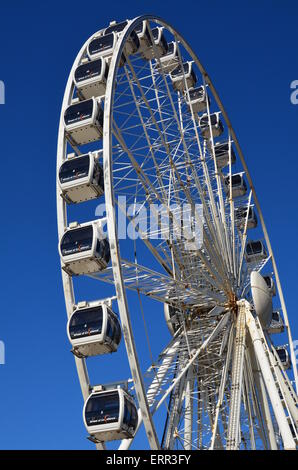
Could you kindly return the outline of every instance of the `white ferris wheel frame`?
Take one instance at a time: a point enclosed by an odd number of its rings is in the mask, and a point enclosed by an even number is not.
[[[128,306],[125,286],[123,280],[120,259],[120,252],[117,234],[112,175],[112,139],[113,99],[116,81],[116,74],[126,40],[138,24],[143,21],[152,21],[165,28],[172,33],[176,41],[180,42],[196,63],[206,83],[210,88],[228,127],[229,132],[234,142],[249,184],[259,216],[264,236],[272,262],[278,291],[289,341],[290,354],[292,362],[294,376],[297,390],[297,366],[291,332],[285,303],[276,263],[261,209],[252,180],[246,164],[238,141],[230,121],[210,78],[195,53],[187,42],[169,23],[154,15],[142,15],[128,22],[117,43],[110,63],[105,95],[103,137],[103,162],[107,223],[113,272],[119,311],[128,359],[140,409],[139,414],[144,424],[147,436],[151,449],[159,449],[160,447],[147,398],[135,344]],[[67,212],[66,203],[60,195],[60,190],[58,182],[58,171],[60,166],[65,159],[67,142],[64,128],[63,115],[65,108],[71,104],[73,94],[75,86],[73,80],[74,72],[94,35],[92,35],[81,48],[72,66],[65,90],[62,106],[59,129],[57,152],[57,211],[59,240],[67,226]],[[84,401],[88,398],[90,391],[90,383],[85,359],[74,357]],[[67,314],[69,318],[73,312],[73,306],[75,302],[72,278],[62,269],[62,278]],[[128,448],[129,442],[123,442],[121,448]],[[97,444],[98,449],[104,448],[103,444]]]

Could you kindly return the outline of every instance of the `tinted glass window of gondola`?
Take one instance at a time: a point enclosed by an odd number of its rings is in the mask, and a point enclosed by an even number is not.
[[[183,72],[184,69],[184,73],[187,74],[189,71],[190,64],[187,62],[185,63],[183,63],[183,69],[180,64],[179,66],[175,68],[171,75],[174,77],[177,76],[181,75]]]
[[[119,322],[115,323],[115,328],[114,341],[118,344],[119,344],[121,337],[121,329],[119,323],[117,323]]]
[[[110,261],[110,248],[109,243],[107,239],[102,239],[104,240],[98,240],[97,243],[96,250],[100,257],[104,259],[107,263]]]
[[[216,156],[219,157],[223,156],[229,153],[229,144],[230,143],[227,142],[217,145],[214,146]],[[236,158],[235,153],[233,148],[231,146],[231,158],[232,162],[234,162]]]
[[[241,185],[243,180],[241,176],[242,175],[237,174],[236,175],[232,175],[232,186],[237,186]],[[228,182],[229,184],[229,180],[228,178]]]
[[[275,311],[273,311],[272,316],[272,320],[276,321],[277,322],[281,321],[280,320],[279,312]]]
[[[143,32],[143,23],[139,23],[135,29],[135,31],[138,35],[139,34]]]
[[[159,37],[159,29],[157,28],[153,28],[152,31],[152,35],[154,40],[157,40]]]
[[[261,253],[263,248],[262,243],[258,241],[257,242],[249,243],[246,248],[247,254],[251,255],[252,254]]]
[[[114,336],[115,330],[115,326],[113,318],[109,317],[108,320],[106,334],[111,340],[113,340],[115,335]]]
[[[113,47],[114,43],[114,35],[111,33],[95,39],[90,43],[89,47],[89,51],[90,55],[97,54],[95,53],[102,52]]]
[[[72,124],[92,117],[93,107],[93,100],[91,99],[69,106],[65,112],[64,118],[66,126],[67,125]]]
[[[64,162],[59,171],[59,179],[61,183],[64,183],[72,181],[88,176],[89,172],[90,160],[89,155],[85,155],[85,156],[72,159]]]
[[[90,398],[87,404],[85,411],[85,415],[86,421],[88,426],[103,424],[114,423],[118,421],[119,417],[119,396],[118,392],[112,392],[93,396]]]
[[[89,250],[92,248],[93,234],[93,230],[92,226],[87,226],[89,227],[85,227],[68,231],[63,237],[61,243],[61,248],[62,256],[64,256],[81,252]]]
[[[160,34],[160,42],[163,46],[166,52],[168,49],[168,44],[162,32],[157,28],[153,28],[152,31],[152,35],[155,43],[158,44],[159,36]]]
[[[98,59],[81,65],[76,69],[75,74],[75,79],[77,83],[78,83],[92,77],[100,75],[102,66],[102,62],[101,59]]]
[[[282,362],[286,362],[287,360],[287,353],[285,349],[283,347],[282,349],[278,349],[277,352],[278,355],[281,361]]]
[[[161,42],[165,51],[167,52],[168,48],[168,44],[164,36],[162,34],[161,41]]]
[[[108,27],[105,31],[105,34],[108,34],[114,32],[121,32],[127,25],[127,21],[124,21]]]
[[[271,280],[270,276],[263,276],[263,278],[265,281],[269,289],[270,287],[271,289]]]
[[[176,43],[172,42],[168,44],[168,48],[167,55],[170,55],[174,53],[174,44]]]
[[[125,407],[124,412],[123,423],[126,424],[134,429],[136,428],[138,419],[137,414],[135,407],[130,401],[125,398]]]
[[[223,143],[218,145],[217,145],[214,147],[216,156],[220,156],[226,154],[228,151],[229,153],[229,143]]]
[[[245,219],[247,216],[247,207],[240,207],[236,209],[236,214],[239,219]],[[253,214],[254,215],[252,207],[250,207],[248,213],[248,217],[249,219],[253,218]]]
[[[189,90],[189,95],[191,100],[193,100],[203,98],[204,94],[204,87],[197,87],[199,88],[194,88]]]
[[[147,26],[144,27],[143,23],[141,23],[134,29],[136,30],[134,30],[136,34],[141,34],[144,30],[144,34],[149,42],[150,44],[151,42],[151,40],[149,32]],[[145,31],[144,29],[145,27]]]
[[[206,115],[201,118],[200,123],[201,126],[206,127],[209,125],[209,120],[208,115]],[[218,122],[218,118],[216,114],[211,114],[210,117],[211,124],[212,126],[217,124]]]
[[[114,312],[107,307],[108,315],[107,336],[111,337],[117,344],[120,342],[121,336],[121,330],[118,318],[114,313]],[[110,327],[113,322],[113,328]],[[108,332],[109,328],[111,330]]]
[[[132,418],[131,422],[133,427],[136,428],[138,421],[138,415],[135,407],[132,404]]]
[[[92,309],[78,311],[74,313],[71,319],[69,327],[69,333],[71,338],[75,339],[80,337],[89,336],[100,334],[102,330],[103,316],[102,306],[91,308]]]

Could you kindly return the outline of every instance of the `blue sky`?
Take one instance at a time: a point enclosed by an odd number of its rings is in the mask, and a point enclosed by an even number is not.
[[[1,6],[0,51],[0,79],[6,84],[6,104],[0,107],[0,151],[2,168],[1,197],[1,287],[0,338],[6,346],[6,365],[0,365],[0,448],[88,449],[93,447],[84,437],[86,432],[81,419],[82,399],[65,330],[66,320],[57,249],[56,209],[55,205],[56,143],[59,113],[65,85],[72,63],[83,42],[95,31],[114,19],[132,18],[144,13],[153,13],[167,19],[188,40],[211,76],[237,133],[259,197],[278,265],[292,327],[294,339],[298,339],[297,303],[296,299],[297,281],[297,157],[298,107],[290,103],[290,82],[298,79],[297,58],[297,24],[298,4],[292,1],[233,1],[191,2],[183,4],[177,1],[140,1],[86,2],[54,0],[50,2],[15,1],[12,5]],[[99,368],[97,374],[107,373]]]

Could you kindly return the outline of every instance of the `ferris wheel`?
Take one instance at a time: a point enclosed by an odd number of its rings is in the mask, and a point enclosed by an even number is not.
[[[289,321],[275,261],[259,203],[235,133],[210,78],[190,46],[174,28],[162,19],[146,15],[135,19],[111,23],[91,36],[78,53],[69,76],[63,101],[59,129],[57,163],[57,198],[59,249],[68,322],[67,330],[84,399],[83,418],[90,439],[98,449],[112,448],[129,449],[143,426],[150,449],[295,449],[297,444],[297,371]],[[104,364],[96,383],[90,382],[87,365],[95,360]],[[107,383],[102,371],[111,369],[108,362],[113,359],[115,378]],[[129,365],[129,377],[120,376],[126,359]],[[84,298],[86,281],[90,283]]]

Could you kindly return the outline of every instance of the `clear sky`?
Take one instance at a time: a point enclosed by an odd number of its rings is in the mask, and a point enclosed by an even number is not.
[[[85,2],[74,0],[36,2],[16,1],[1,6],[0,51],[0,79],[6,84],[6,105],[0,105],[0,153],[2,173],[1,189],[1,291],[0,336],[6,347],[6,365],[0,365],[0,448],[89,449],[92,445],[83,437],[87,434],[81,419],[82,398],[65,330],[66,320],[57,249],[55,184],[56,170],[56,144],[59,114],[66,81],[73,61],[81,45],[92,33],[108,24],[111,19],[121,20],[145,13],[155,13],[174,25],[193,47],[214,82],[238,136],[259,197],[278,265],[292,327],[294,339],[298,339],[297,300],[297,169],[298,106],[290,103],[290,82],[298,80],[297,45],[298,2],[270,0],[193,2],[133,0],[104,2],[91,0]]]

